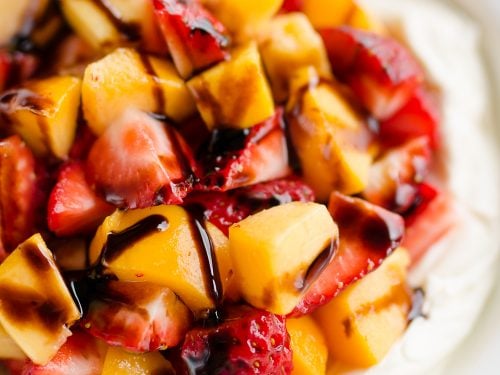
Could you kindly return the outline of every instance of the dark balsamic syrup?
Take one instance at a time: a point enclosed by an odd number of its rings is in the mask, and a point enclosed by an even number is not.
[[[141,62],[147,74],[151,76],[153,81],[153,95],[156,101],[156,113],[163,113],[165,108],[166,100],[163,90],[161,86],[159,78],[148,56],[144,54],[140,54]]]
[[[202,273],[204,277],[205,286],[210,298],[215,306],[214,310],[209,312],[207,317],[207,321],[212,321],[216,324],[223,319],[222,313],[223,291],[222,284],[213,242],[206,228],[206,222],[203,207],[195,204],[184,207],[190,214],[190,224],[196,243],[202,265]]]
[[[296,285],[297,290],[301,291],[306,290],[310,287],[315,280],[320,276],[322,272],[328,265],[332,259],[338,246],[338,239],[332,239],[327,247],[323,250],[320,253],[316,258],[311,264],[307,270],[303,279],[297,280]]]
[[[168,228],[168,221],[163,215],[151,215],[141,220],[130,227],[118,232],[110,232],[102,249],[98,260],[86,270],[66,272],[64,276],[70,292],[82,315],[86,313],[90,304],[97,296],[102,294],[102,291],[108,281],[117,279],[115,275],[104,274],[108,264],[122,254],[136,243],[154,233],[164,231]]]

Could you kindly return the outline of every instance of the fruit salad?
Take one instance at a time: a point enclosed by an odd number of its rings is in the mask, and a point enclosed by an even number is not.
[[[20,0],[15,4],[0,4],[0,32],[0,359],[8,374],[334,374],[377,367],[415,322],[427,317],[425,285],[410,282],[409,275],[429,254],[429,249],[458,225],[455,199],[439,169],[444,133],[441,128],[442,92],[423,64],[384,22],[355,0],[134,0]]]

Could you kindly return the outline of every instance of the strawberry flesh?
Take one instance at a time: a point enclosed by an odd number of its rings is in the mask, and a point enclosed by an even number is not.
[[[217,63],[230,57],[226,49],[229,45],[229,40],[224,26],[207,10],[196,0],[154,0],[155,13],[175,64],[183,78],[188,78],[194,73]]]
[[[205,218],[215,225],[227,235],[230,226],[259,211],[265,209],[278,205],[288,203],[294,201],[311,202],[315,199],[313,190],[299,179],[294,177],[269,181],[250,186],[229,191],[224,193],[215,191],[207,192],[196,192],[188,196],[185,202],[188,205],[202,206]]]
[[[353,198],[334,192],[331,196],[329,204],[329,210],[339,229],[340,240],[338,249],[329,264],[315,281],[291,314],[291,316],[299,316],[310,313],[336,296],[346,287],[380,266],[386,257],[390,255],[401,243],[404,231],[404,221],[402,217],[396,214],[358,198]]]
[[[103,281],[97,289],[96,298],[90,303],[88,310],[81,322],[90,334],[101,339],[110,345],[123,347],[128,350],[135,352],[147,352],[165,349],[179,344],[182,340],[190,325],[191,319],[191,313],[187,308],[170,289],[152,284],[146,283],[110,281]]]
[[[301,11],[303,7],[303,0],[284,0],[283,4],[280,10],[280,13],[284,13],[297,12]]]
[[[87,375],[96,375],[100,374],[103,366],[106,349],[105,345],[86,333],[77,330],[71,335],[48,364],[44,365],[37,365],[27,360],[21,375],[66,375],[70,374]]]
[[[284,177],[290,174],[290,169],[288,165],[288,152],[285,134],[282,109],[278,109],[272,117],[263,122],[248,129],[239,130],[233,129],[218,129],[213,132],[202,162],[205,167],[205,176],[201,182],[200,189],[206,190],[224,191]]]
[[[411,140],[422,136],[427,137],[433,149],[437,149],[439,145],[439,129],[440,115],[438,101],[434,94],[421,85],[414,93],[402,108],[389,118],[379,124],[380,127],[379,138],[383,146],[388,147],[392,147],[399,146]]]
[[[17,51],[11,52],[1,48],[0,53],[0,92],[9,87],[16,85],[29,78],[34,73],[38,66],[38,59],[32,55]]]
[[[115,208],[100,197],[92,190],[86,179],[84,166],[82,162],[68,162],[61,169],[56,183],[50,195],[47,210],[48,214],[47,221],[50,230],[59,236],[66,236],[75,235],[81,233],[89,233],[97,228],[104,218],[113,212]]]
[[[37,181],[35,160],[31,151],[24,143],[19,136],[15,135],[0,141],[0,197],[1,241],[6,251],[10,251],[35,232],[35,213],[37,209]]]
[[[374,204],[381,206],[395,212],[404,213],[416,201],[418,190],[418,185],[423,181],[427,174],[431,163],[431,152],[428,139],[424,137],[421,137],[407,143],[407,144],[391,150],[380,159],[373,164],[370,170],[367,187],[363,193],[363,197]]]
[[[206,328],[195,328],[188,332],[180,351],[180,355],[184,363],[184,369],[178,369],[178,373],[201,374],[290,374],[292,369],[292,353],[290,347],[290,339],[286,329],[284,317],[278,316],[268,312],[254,309],[249,307],[242,306],[230,310],[225,321],[214,327]]]
[[[408,50],[392,38],[379,35],[345,26],[337,28],[331,28],[319,30],[325,44],[334,73],[340,80],[348,85],[363,105],[379,120],[388,119],[406,104],[424,78],[423,70]]]
[[[95,184],[97,191],[102,192],[108,202],[123,208],[143,208],[158,204],[179,204],[191,189],[194,179],[195,163],[189,148],[175,129],[154,119],[147,114],[137,111],[127,111],[121,119],[114,123],[96,140],[91,149],[87,161],[87,172],[91,183]]]

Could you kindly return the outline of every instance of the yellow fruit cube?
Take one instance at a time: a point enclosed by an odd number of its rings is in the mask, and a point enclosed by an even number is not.
[[[338,238],[338,229],[324,205],[313,203],[294,202],[261,211],[231,226],[229,232],[230,252],[238,284],[243,298],[253,306],[281,315],[289,314],[300,300],[304,291],[310,282],[309,278],[326,260]]]
[[[142,42],[147,51],[164,52],[159,46],[164,46],[155,18],[152,1],[148,0],[108,0],[104,1],[82,0],[61,0],[61,8],[67,21],[74,30],[80,36],[91,46],[95,49],[110,50],[124,44],[134,42]]]
[[[302,8],[304,13],[309,19],[314,27],[318,29],[323,28],[334,27],[343,25],[347,25],[369,31],[382,32],[383,28],[380,22],[367,12],[353,0],[303,0]]]
[[[76,133],[78,109],[80,104],[80,97],[81,81],[76,77],[62,76],[27,82],[21,87],[4,93],[0,98],[0,110],[9,123],[12,131],[20,135],[37,156],[43,156],[52,155],[61,159],[66,159]]]
[[[16,344],[3,328],[0,324],[0,359],[19,359],[21,360],[26,359],[26,356],[19,346]]]
[[[322,201],[327,201],[331,192],[337,190],[348,195],[355,194],[363,191],[367,183],[369,168],[372,162],[370,148],[374,138],[361,118],[355,111],[333,83],[320,83],[316,85],[312,84],[306,91],[299,91],[301,96],[292,98],[289,104],[290,116],[290,135],[301,164],[304,179],[314,190],[318,199]]]
[[[199,111],[205,123],[209,129],[221,127],[247,128],[257,124],[272,116],[275,110],[272,95],[262,65],[257,47],[254,42],[234,52],[231,60],[222,62],[190,80],[188,85],[194,97]]]
[[[98,229],[90,247],[90,259],[92,263],[98,262],[102,252],[106,251],[106,255],[101,260],[105,262],[108,272],[115,275],[122,281],[141,281],[154,283],[167,287],[177,294],[188,307],[195,312],[214,307],[214,302],[211,293],[211,283],[205,264],[205,258],[202,234],[198,235],[198,230],[193,215],[180,206],[161,205],[152,208],[123,211],[117,211],[106,219]],[[226,290],[232,280],[232,269],[229,251],[228,241],[225,235],[213,225],[207,222],[206,229],[213,245],[223,289]],[[151,218],[163,220],[153,232],[147,233],[136,241],[131,241],[125,249],[111,256],[109,250],[105,250],[112,234],[116,235],[133,229]]]
[[[102,134],[109,124],[120,117],[125,110],[131,107],[147,112],[165,114],[176,121],[184,120],[195,112],[194,102],[182,79],[178,75],[173,65],[168,61],[147,55],[142,55],[133,49],[125,48],[120,48],[98,61],[89,65],[85,71],[82,86],[82,101],[84,115],[92,131],[97,135]]]
[[[327,78],[331,78],[331,73],[330,66],[325,48],[321,38],[316,32],[306,17],[300,13],[292,13],[276,17],[268,23],[261,35],[260,49],[262,57],[266,70],[270,77],[271,85],[275,99],[279,102],[285,101],[288,96],[289,86],[289,82],[295,71],[300,68],[310,66],[314,67],[321,77]]]
[[[109,347],[106,354],[101,375],[145,375],[168,374],[176,374],[170,362],[163,357],[159,352],[144,353],[144,354],[131,353],[117,347]]]
[[[278,12],[284,0],[240,0],[236,1],[232,0],[202,0],[203,4],[221,21],[236,38],[238,41],[245,40],[256,34],[260,26],[270,19],[274,15]]]
[[[304,316],[299,318],[287,319],[286,324],[287,330],[290,336],[291,342],[291,348],[293,352],[293,375],[316,375],[325,374],[328,355],[325,339],[320,328],[314,320],[309,316]]]
[[[410,262],[409,254],[405,249],[399,248],[377,269],[362,279],[350,286],[328,304],[318,309],[314,314],[324,333],[332,360],[356,367],[368,367],[374,365],[382,360],[394,343],[404,332],[408,323],[408,316],[411,306],[411,298],[406,282],[407,269]]]
[[[45,364],[51,359],[71,334],[68,325],[79,319],[80,314],[56,266],[52,255],[46,246],[41,236],[36,234],[24,242],[12,253],[8,256],[0,266],[0,323],[12,339],[35,364]]]

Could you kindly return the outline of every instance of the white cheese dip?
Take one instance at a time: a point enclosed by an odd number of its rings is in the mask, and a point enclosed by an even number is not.
[[[446,183],[446,187],[456,200],[459,222],[455,229],[432,248],[418,265],[411,272],[410,281],[413,286],[422,286],[426,292],[425,310],[429,318],[417,318],[409,327],[403,337],[380,364],[363,372],[370,375],[379,374],[442,374],[448,357],[470,331],[479,315],[491,289],[495,275],[496,260],[499,250],[499,184],[497,147],[490,108],[490,90],[480,50],[480,34],[478,28],[463,14],[438,1],[424,0],[365,0],[365,5],[383,20],[401,41],[411,48],[426,69],[429,77],[441,89],[443,106],[442,137],[442,147],[440,151],[438,172]]]

